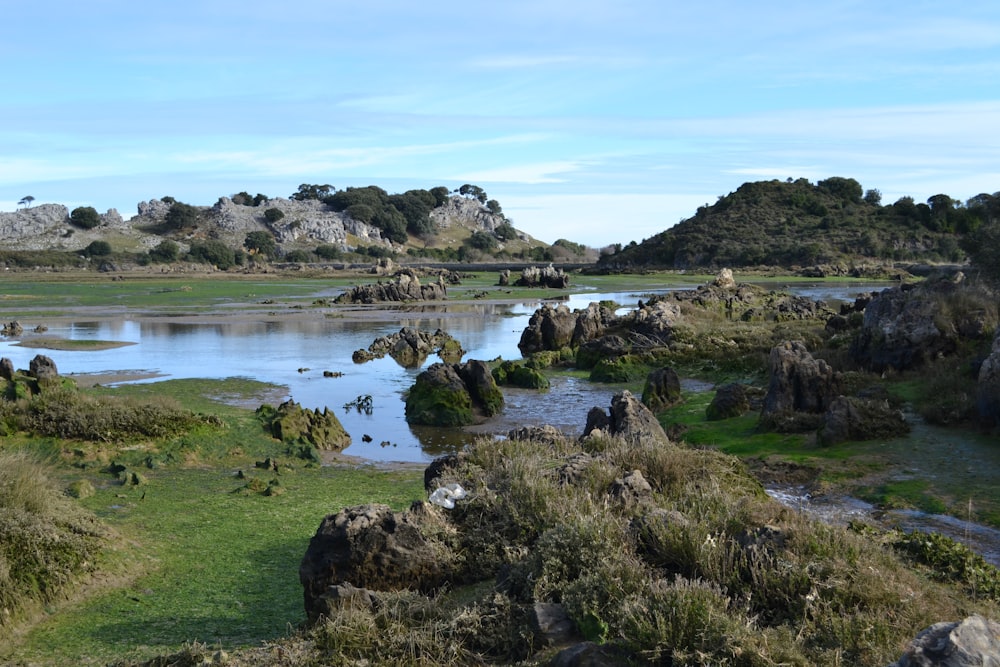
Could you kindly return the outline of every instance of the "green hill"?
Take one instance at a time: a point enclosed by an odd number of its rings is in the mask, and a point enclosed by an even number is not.
[[[599,263],[606,269],[668,268],[679,269],[767,266],[788,268],[873,261],[957,262],[966,259],[960,241],[985,223],[1000,218],[1000,193],[976,196],[964,204],[946,195],[935,195],[925,203],[916,203],[909,196],[884,206],[877,190],[863,191],[861,184],[850,178],[833,177],[813,184],[805,179],[783,181],[773,180],[747,183],[710,206],[700,207],[694,216],[650,238],[603,256]]]

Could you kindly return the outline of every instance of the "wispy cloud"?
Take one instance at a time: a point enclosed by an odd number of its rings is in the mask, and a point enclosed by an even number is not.
[[[569,161],[558,161],[526,164],[471,171],[456,177],[451,177],[457,180],[466,180],[479,183],[516,183],[532,185],[563,183],[567,181],[570,174],[583,168],[584,163]]]

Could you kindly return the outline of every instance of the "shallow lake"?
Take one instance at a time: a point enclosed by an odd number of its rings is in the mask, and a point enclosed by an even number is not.
[[[339,319],[334,309],[327,318],[249,321],[190,323],[155,317],[103,319],[49,324],[47,336],[78,340],[124,341],[134,344],[102,351],[48,351],[16,346],[14,339],[0,343],[0,355],[11,358],[16,368],[27,368],[31,358],[40,353],[53,357],[62,375],[120,371],[153,372],[167,378],[213,378],[246,377],[287,387],[287,396],[306,407],[335,410],[353,442],[343,453],[375,461],[423,462],[459,448],[482,432],[504,432],[519,425],[549,423],[570,433],[581,433],[591,406],[607,407],[618,386],[595,384],[569,376],[555,376],[550,392],[505,389],[507,404],[501,416],[471,431],[409,426],[404,419],[404,395],[421,369],[439,360],[431,355],[420,368],[404,368],[388,357],[359,365],[352,362],[353,351],[368,347],[376,337],[394,333],[406,326],[432,331],[442,328],[460,341],[468,359],[521,359],[517,344],[532,313],[542,304],[542,299],[516,304],[461,302],[379,307],[376,315],[363,320]],[[630,307],[650,292],[580,293],[560,301],[575,310],[595,301],[610,300]],[[796,286],[792,290],[818,299],[849,298],[865,290],[865,285]],[[370,394],[373,409],[370,415],[343,406]],[[324,377],[324,371],[344,374],[339,377]]]

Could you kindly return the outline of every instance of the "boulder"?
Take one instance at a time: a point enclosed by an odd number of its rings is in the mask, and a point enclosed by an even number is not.
[[[0,330],[0,334],[7,336],[20,336],[23,332],[23,326],[17,321],[15,320],[8,323],[4,324],[2,330]]]
[[[679,402],[681,398],[681,391],[680,380],[673,368],[665,367],[650,372],[646,380],[642,395],[642,403],[654,412],[659,412]]]
[[[769,384],[762,411],[762,416],[779,415],[793,412],[820,413],[825,411],[835,396],[839,394],[839,378],[833,370],[825,361],[814,359],[803,343],[796,341],[787,341],[771,349],[768,364]]]
[[[716,276],[712,283],[715,286],[725,290],[735,289],[737,285],[732,270],[728,268],[723,268]]]
[[[13,362],[8,357],[0,358],[0,377],[8,381],[14,381],[15,370]]]
[[[416,381],[407,394],[405,408],[406,419],[409,423],[442,426],[461,426],[475,423],[481,417],[489,417],[496,414],[503,408],[504,398],[486,363],[479,360],[470,360],[462,364],[433,364],[417,376]]]
[[[548,444],[554,444],[562,442],[566,440],[566,436],[558,429],[551,425],[529,425],[509,430],[507,434],[507,440],[524,441]]]
[[[333,586],[348,584],[357,588],[385,591],[409,589],[427,593],[435,590],[444,583],[448,571],[447,552],[428,541],[420,531],[420,518],[413,511],[395,512],[385,505],[370,504],[346,508],[324,518],[310,542],[299,568],[299,578],[304,590],[305,610],[310,621],[314,622],[329,608],[329,603],[320,602]]]
[[[817,434],[817,439],[820,444],[826,446],[848,441],[861,441],[879,438],[891,438],[907,434],[910,428],[901,411],[885,400],[838,396],[831,403],[824,415],[822,424]]]
[[[941,622],[928,627],[917,635],[899,659],[888,667],[964,667],[1000,665],[1000,623],[976,614],[958,622]]]
[[[631,656],[621,647],[614,644],[588,641],[571,645],[559,651],[549,663],[549,667],[617,667],[634,662],[635,658]]]
[[[50,357],[43,355],[36,355],[29,363],[29,374],[39,380],[46,380],[57,379],[59,375],[55,362]]]
[[[548,350],[556,351],[568,346],[572,343],[576,322],[576,314],[572,312],[565,305],[553,306],[549,304],[543,304],[531,317],[527,326],[522,333],[518,346],[522,354],[527,356],[533,353]]]
[[[453,365],[436,362],[419,374],[406,396],[405,409],[405,416],[408,423],[442,426],[460,426],[472,424],[475,420],[473,412],[472,398],[464,382]]]
[[[588,414],[584,437],[591,435],[596,430],[606,432],[609,436],[620,437],[630,443],[636,444],[653,441],[669,444],[669,439],[653,413],[628,390],[623,390],[612,398],[610,409],[606,416],[599,408],[592,408]]]
[[[710,421],[721,420],[741,416],[750,410],[749,399],[744,385],[737,383],[729,383],[716,388],[716,393],[706,410],[706,418]]]
[[[651,497],[653,493],[653,489],[640,470],[634,470],[621,478],[616,480],[611,484],[608,492],[611,497],[626,506],[632,506],[643,502]]]
[[[631,333],[634,340],[634,346],[647,347],[662,346],[670,341],[673,327],[682,319],[681,307],[679,303],[661,298],[654,297],[647,302],[619,320],[620,324],[626,326]]]

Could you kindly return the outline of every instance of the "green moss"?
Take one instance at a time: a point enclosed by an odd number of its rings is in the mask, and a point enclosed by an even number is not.
[[[625,383],[643,380],[649,372],[649,365],[632,355],[626,355],[613,359],[601,359],[593,366],[590,376],[590,380],[595,382],[618,383]]]
[[[429,384],[416,382],[407,395],[405,406],[405,416],[408,423],[438,426],[462,426],[474,423],[471,397],[468,393]]]
[[[549,389],[549,382],[545,375],[535,369],[529,367],[522,363],[506,360],[492,370],[493,377],[497,384],[501,386],[509,385],[517,387],[533,389]]]

